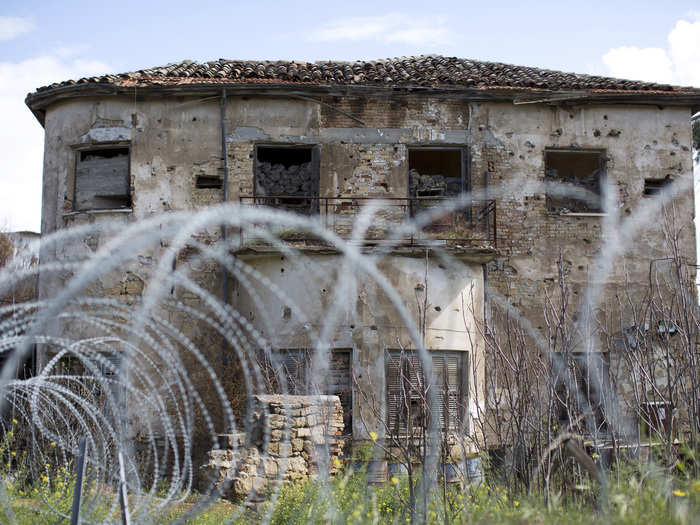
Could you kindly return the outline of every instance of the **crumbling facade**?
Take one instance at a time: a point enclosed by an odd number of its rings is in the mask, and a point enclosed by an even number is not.
[[[623,219],[645,206],[647,197],[669,182],[689,185],[692,178],[690,115],[700,107],[700,90],[432,56],[371,62],[325,63],[215,61],[204,64],[189,62],[125,74],[83,79],[40,88],[26,102],[46,129],[42,229],[43,235],[75,225],[119,220],[125,224],[163,212],[198,209],[226,201],[279,208],[318,218],[340,236],[348,236],[361,206],[381,197],[386,205],[366,233],[364,250],[376,254],[377,267],[386,275],[418,325],[424,315],[424,343],[457,400],[452,416],[463,422],[462,432],[478,433],[468,422],[483,391],[485,302],[498,301],[512,304],[535,330],[543,330],[542,306],[545,288],[556,279],[558,254],[562,254],[574,294],[584,294],[600,255],[603,209],[599,199],[608,181],[614,193],[611,198]],[[311,261],[311,266],[293,259],[249,232],[241,236],[235,256],[256,270],[273,287],[231,283],[226,299],[286,358],[303,364],[303,350],[314,348],[313,329],[331,306],[344,256],[294,230],[279,233]],[[359,388],[387,399],[391,420],[392,351],[415,348],[404,320],[371,276],[359,277],[329,343],[336,380],[322,386],[325,394],[338,395],[346,412],[346,432],[365,440],[369,430],[386,431],[356,393]],[[642,231],[603,280],[611,285],[644,280],[651,260],[665,253],[663,236]],[[390,226],[465,192],[472,196],[461,210],[440,218],[383,251],[380,247]],[[140,272],[154,254],[145,252],[120,274],[103,278],[95,292],[110,296],[139,295],[143,287]],[[682,222],[683,256],[694,265],[693,194],[688,189],[676,201],[676,220]],[[208,290],[222,290],[222,277],[216,263],[193,266],[191,275]],[[216,342],[194,324],[182,329],[219,359]],[[561,195],[549,189],[552,180],[588,191],[589,198]],[[41,282],[41,296],[50,296],[61,283],[48,279]],[[220,230],[200,231],[200,240],[216,244]],[[93,251],[104,240],[91,237],[78,248]],[[279,289],[298,303],[294,309],[271,290]],[[55,249],[43,256],[49,259],[66,257]],[[452,263],[446,266],[437,252],[449,254]],[[299,364],[296,377],[301,377],[307,365]],[[177,263],[188,265],[187,253]]]

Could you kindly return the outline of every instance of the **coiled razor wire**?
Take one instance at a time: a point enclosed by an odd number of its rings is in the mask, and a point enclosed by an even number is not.
[[[195,325],[222,344],[238,364],[243,380],[238,394],[247,399],[262,390],[264,375],[250,349],[263,349],[270,362],[277,363],[269,341],[255,327],[244,312],[238,312],[197,274],[175,264],[182,250],[194,251],[194,266],[210,264],[227,272],[249,295],[269,333],[264,303],[257,290],[261,288],[276,296],[306,326],[315,345],[312,368],[325,374],[330,340],[359,277],[370,279],[386,294],[411,337],[429,379],[431,363],[416,321],[387,277],[376,266],[377,254],[386,253],[439,217],[471,205],[470,194],[410,218],[385,233],[385,243],[368,256],[360,247],[371,225],[383,209],[381,201],[367,206],[359,213],[349,239],[343,239],[314,219],[276,210],[227,204],[195,212],[182,212],[149,218],[130,225],[98,223],[60,231],[41,239],[41,265],[23,267],[13,262],[0,271],[0,298],[17,285],[39,277],[42,283],[53,283],[54,295],[0,307],[0,354],[6,357],[0,381],[2,389],[0,427],[0,502],[6,522],[13,523],[18,486],[25,487],[42,504],[28,503],[41,519],[68,519],[80,438],[87,438],[86,490],[82,504],[83,522],[119,522],[119,482],[126,481],[129,512],[135,523],[148,523],[187,499],[198,475],[193,458],[219,446],[218,435],[248,431],[248,418],[237,419],[220,365],[188,328]],[[286,291],[250,265],[232,255],[246,234],[264,240],[293,262],[313,266],[313,259],[289,245],[277,233],[291,229],[304,231],[334,248],[344,259],[326,319],[309,321],[306,313]],[[608,215],[598,271],[608,274],[615,259],[625,251],[641,229],[655,220],[654,212],[689,189],[677,183],[620,225],[609,188],[604,189],[604,204]],[[147,264],[138,267],[149,276],[138,293],[117,299],[104,293],[102,279],[136,263],[139,254],[150,254]],[[179,522],[195,516],[220,496],[222,488],[211,482],[202,488],[198,503]],[[24,379],[13,378],[19,365],[36,348],[43,361],[37,375]],[[547,184],[546,192],[590,200],[598,197],[580,189]],[[202,232],[216,231],[222,226],[241,233],[224,242],[204,243]],[[585,296],[589,312],[595,309],[601,293],[600,284],[593,284]],[[74,249],[90,236],[99,236],[102,242],[97,251]],[[448,252],[431,246],[445,264],[458,264]],[[490,199],[511,193],[519,184],[490,191]],[[543,338],[523,319],[526,331],[545,349]],[[279,484],[269,497],[273,504],[262,520],[268,521],[279,493]],[[287,391],[286,377],[274,366],[282,393]],[[119,453],[124,459],[125,480],[120,479]],[[434,389],[428,389],[430,406],[436,406]],[[621,420],[608,422],[621,430],[625,423]],[[437,418],[431,418],[431,432],[437,432]],[[428,461],[437,462],[437,453],[427,453]],[[587,331],[591,319],[582,319],[582,328]],[[530,191],[545,189],[528,182]]]

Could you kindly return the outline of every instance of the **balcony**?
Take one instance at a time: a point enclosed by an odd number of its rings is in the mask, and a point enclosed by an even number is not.
[[[357,218],[366,206],[376,207],[369,226],[362,237],[363,244],[432,245],[493,250],[497,248],[496,217],[496,202],[492,200],[466,200],[457,206],[454,199],[443,197],[414,197],[408,198],[273,196],[239,197],[242,206],[267,207],[286,210],[318,220],[323,227],[346,239],[350,238]],[[273,234],[284,241],[312,244],[323,244],[308,231],[276,228],[260,225],[259,234],[254,224],[241,233],[241,246],[267,242],[265,234]]]

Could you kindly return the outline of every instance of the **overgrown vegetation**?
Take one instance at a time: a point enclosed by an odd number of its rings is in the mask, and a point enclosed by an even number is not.
[[[605,508],[597,510],[589,504],[597,496],[594,488],[582,489],[579,497],[565,498],[556,493],[546,505],[542,497],[509,491],[494,481],[461,489],[451,485],[448,494],[448,505],[446,511],[442,503],[442,494],[437,490],[431,493],[426,522],[432,524],[455,523],[593,523],[599,521],[604,514],[611,523],[694,523],[700,511],[700,482],[678,477],[671,483],[665,476],[626,467],[614,473],[609,495],[609,502]],[[372,523],[391,524],[406,523],[410,521],[409,511],[404,503],[409,491],[407,478],[394,478],[382,485],[368,485],[364,473],[360,472],[333,479],[326,490],[319,482],[310,481],[284,486],[272,516],[272,524],[319,524],[324,523],[353,524]]]
[[[568,496],[556,491],[546,503],[542,495],[508,490],[494,477],[481,484],[462,487],[455,485],[449,486],[445,508],[441,489],[431,491],[425,522],[431,524],[490,523],[565,523],[580,524],[597,523],[602,519],[611,524],[684,524],[697,523],[700,516],[700,481],[687,476],[679,468],[671,478],[663,471],[647,466],[626,464],[612,471],[607,503],[603,507],[593,505],[599,496],[595,486],[579,486],[578,494]],[[318,481],[308,480],[285,485],[280,492],[278,500],[250,509],[219,501],[186,523],[194,525],[217,525],[228,523],[246,525],[261,522],[266,515],[274,525],[339,524],[358,525],[368,523],[392,525],[409,523],[410,511],[406,505],[409,489],[407,477],[393,477],[386,483],[379,485],[368,483],[366,472],[348,470],[325,485]],[[24,485],[12,482],[5,476],[5,493],[10,501],[0,513],[0,522],[21,524],[56,523],[56,512],[69,516],[73,490],[64,490],[50,479]],[[153,523],[168,523],[182,516],[195,505],[198,495],[192,494],[184,501],[171,507],[167,512],[154,513],[149,521]],[[84,516],[82,520],[119,522],[118,509],[110,508],[111,502],[105,497],[105,505]]]

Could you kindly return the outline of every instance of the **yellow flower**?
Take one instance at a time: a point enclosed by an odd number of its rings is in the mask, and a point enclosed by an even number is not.
[[[375,442],[377,441],[378,437],[377,433],[372,431],[372,432],[369,433],[369,436],[372,441]]]
[[[16,451],[12,451],[11,454],[14,458],[16,455]]]
[[[334,458],[333,461],[333,465],[335,468],[339,468],[342,466],[342,462],[337,458]]]
[[[19,490],[19,494],[22,495],[24,495],[24,492],[21,490]]]
[[[13,424],[18,424],[18,421],[17,420],[13,418],[12,421]]]
[[[685,497],[686,495],[686,493],[682,491],[678,490],[674,490],[673,493],[675,496],[680,497]]]
[[[53,447],[57,446],[56,445],[56,443],[52,441],[51,443],[50,441],[50,446]]]
[[[395,476],[394,475],[391,479],[391,483],[395,485],[397,485],[399,483],[399,479]]]
[[[519,501],[515,500],[513,503],[514,506],[517,507],[519,506]]]
[[[33,491],[34,493],[38,493],[39,492],[37,488],[34,488]]]

